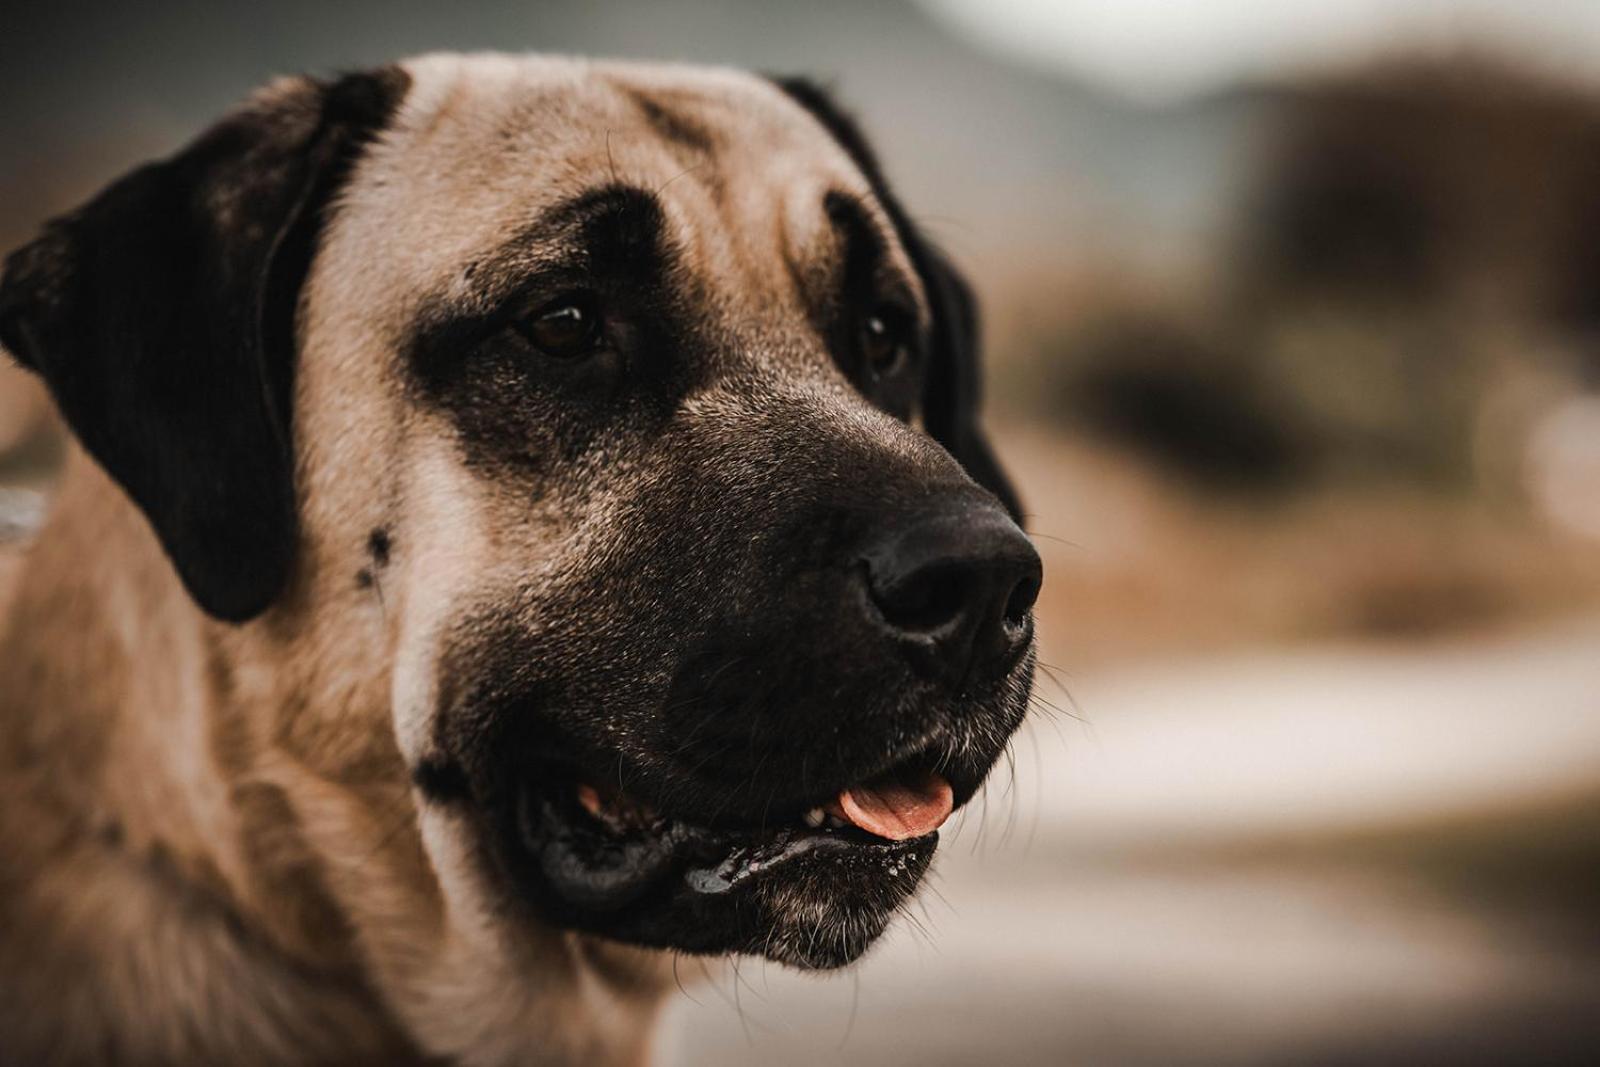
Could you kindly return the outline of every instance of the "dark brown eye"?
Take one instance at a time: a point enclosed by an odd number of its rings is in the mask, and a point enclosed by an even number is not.
[[[907,363],[909,342],[905,316],[890,305],[879,305],[863,320],[861,341],[864,361],[869,373],[876,379],[888,378],[898,372]]]
[[[543,354],[552,358],[566,360],[583,358],[595,350],[600,342],[599,316],[595,303],[591,298],[580,294],[561,298],[547,305],[520,323],[519,328],[530,344]]]

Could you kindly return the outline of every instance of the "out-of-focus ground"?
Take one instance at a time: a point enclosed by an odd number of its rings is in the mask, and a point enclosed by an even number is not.
[[[352,2],[327,24],[296,0],[272,9],[240,6],[228,30],[162,9],[72,15],[40,9],[11,27],[21,43],[1,70],[0,116],[16,133],[0,151],[0,238],[7,247],[139,159],[167,150],[255,83],[282,70],[344,68],[434,47],[505,47],[691,58],[824,75],[860,110],[908,204],[971,274],[987,309],[989,424],[1022,492],[1046,567],[1036,707],[1007,764],[947,837],[930,892],[856,972],[818,979],[754,962],[704,981],[690,960],[665,1054],[683,1065],[1594,1063],[1600,1056],[1600,88],[1493,47],[1358,56],[1153,106],[987,51],[923,9],[889,2],[747,5],[725,0],[404,8]],[[0,589],[45,501],[62,446],[46,402],[28,377],[0,366]]]

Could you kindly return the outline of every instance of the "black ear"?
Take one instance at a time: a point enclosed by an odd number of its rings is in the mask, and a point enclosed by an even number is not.
[[[1001,469],[981,428],[979,417],[981,381],[979,330],[976,304],[971,288],[947,258],[917,229],[888,185],[877,159],[856,122],[835,103],[824,89],[806,78],[773,78],[775,84],[826,128],[863,173],[892,222],[927,291],[933,318],[932,351],[922,399],[923,419],[928,432],[960,462],[974,480],[994,494],[1018,523],[1022,521],[1021,502]]]
[[[50,222],[40,238],[9,256],[0,286],[0,344],[44,378],[64,417],[83,444],[144,512],[195,602],[215,617],[238,623],[259,614],[278,596],[292,565],[297,535],[290,436],[296,307],[328,206],[367,141],[386,124],[410,80],[392,68],[324,83],[303,79],[274,84],[174,156],[131,172],[77,211]]]

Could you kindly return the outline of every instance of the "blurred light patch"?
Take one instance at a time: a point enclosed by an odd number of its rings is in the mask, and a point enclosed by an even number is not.
[[[0,486],[0,544],[15,540],[19,541],[32,535],[42,523],[45,509],[45,498],[43,493],[33,490]]]
[[[1590,0],[1531,0],[1515,4],[1492,0],[1214,0],[918,0],[925,8],[957,31],[1018,59],[1081,76],[1119,93],[1154,103],[1222,89],[1237,81],[1277,77],[1387,52],[1491,47],[1579,75],[1600,55],[1600,5]]]
[[[1600,690],[1600,620],[1587,618],[1529,633],[1500,634],[1431,647],[1359,644],[1194,660],[1096,673],[1073,684],[1073,696],[1092,725],[1092,742],[1043,746],[1039,793],[1024,797],[1027,816],[1083,839],[1193,841],[1253,834],[1315,834],[1343,826],[1391,822],[1523,802],[1585,788],[1600,778],[1600,728],[1593,699]]]
[[[1530,436],[1525,474],[1528,492],[1538,507],[1553,523],[1580,535],[1600,540],[1600,397],[1584,396],[1566,399],[1540,421]]]

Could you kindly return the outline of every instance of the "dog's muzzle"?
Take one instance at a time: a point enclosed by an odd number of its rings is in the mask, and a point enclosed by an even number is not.
[[[726,619],[681,665],[644,744],[637,735],[615,750],[571,732],[543,740],[502,798],[502,854],[513,877],[546,920],[636,943],[699,952],[755,951],[802,966],[834,966],[858,956],[916,886],[932,858],[941,825],[974,794],[1025,710],[1031,668],[1032,607],[1040,586],[1041,563],[1027,537],[988,500],[964,497],[952,506],[924,511],[855,539],[860,547],[773,611]],[[704,595],[719,599],[717,578],[707,575]]]

